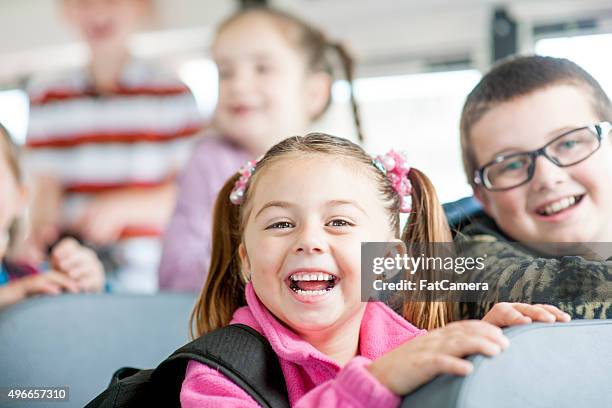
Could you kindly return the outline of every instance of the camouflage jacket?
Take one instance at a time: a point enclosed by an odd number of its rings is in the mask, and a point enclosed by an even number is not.
[[[612,319],[612,258],[595,262],[579,256],[566,256],[552,257],[538,253],[531,249],[512,241],[500,231],[492,220],[483,213],[475,217],[456,234],[455,239],[460,255],[476,257],[486,254],[485,268],[476,276],[472,275],[469,279],[490,282],[490,289],[485,297],[480,301],[471,303],[462,303],[460,309],[461,318],[482,318],[494,303],[502,301],[530,303],[543,303],[554,304],[575,318],[584,319]]]

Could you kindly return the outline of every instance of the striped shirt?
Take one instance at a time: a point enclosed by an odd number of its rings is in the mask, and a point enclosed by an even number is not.
[[[138,61],[131,61],[124,70],[116,90],[109,94],[98,94],[93,88],[87,72],[83,69],[55,79],[33,81],[28,88],[31,102],[29,127],[26,143],[28,150],[26,164],[28,171],[34,174],[54,175],[60,182],[64,191],[64,201],[62,211],[62,225],[70,225],[81,214],[87,202],[100,193],[117,191],[129,188],[159,187],[170,180],[180,171],[193,145],[194,135],[201,129],[203,121],[194,98],[189,89],[176,78]],[[123,230],[120,241],[109,251],[118,267],[115,288],[119,291],[153,292],[157,287],[157,268],[160,254],[159,229],[149,225],[134,225]]]

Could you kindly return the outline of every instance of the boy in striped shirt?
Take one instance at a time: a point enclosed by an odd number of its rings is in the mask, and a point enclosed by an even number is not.
[[[40,253],[63,232],[68,232],[96,246],[115,272],[108,279],[114,291],[153,292],[157,289],[157,271],[160,249],[159,237],[173,209],[175,198],[174,177],[188,155],[194,135],[201,129],[202,121],[195,100],[187,87],[174,77],[130,57],[128,50],[128,39],[151,10],[150,0],[63,0],[62,5],[67,21],[76,28],[90,50],[90,61],[86,68],[52,79],[33,81],[29,87],[31,101],[29,130],[27,140],[27,167],[38,181],[33,208],[33,232],[30,242],[34,254]]]

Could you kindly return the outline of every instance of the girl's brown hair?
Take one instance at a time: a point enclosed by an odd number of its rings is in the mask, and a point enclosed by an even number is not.
[[[271,164],[284,159],[289,160],[307,155],[328,155],[357,167],[373,180],[377,187],[389,217],[389,227],[399,237],[400,222],[399,217],[400,200],[387,177],[373,165],[372,158],[359,146],[345,139],[320,133],[312,133],[307,135],[288,138],[272,147],[258,163],[247,185],[243,204],[236,206],[229,201],[230,194],[240,176],[238,172],[225,183],[218,196],[214,207],[211,263],[207,279],[191,316],[191,335],[195,337],[229,324],[233,314],[238,308],[245,305],[244,291],[247,279],[242,273],[238,252],[244,226],[250,210],[249,202],[257,181]],[[412,168],[408,174],[413,187],[413,207],[405,230],[402,237],[405,242],[451,242],[451,235],[445,217],[432,184],[422,172]],[[416,325],[428,329],[442,326],[450,320],[450,304],[431,302],[407,302],[403,308],[403,315]]]
[[[452,237],[448,222],[431,181],[421,172],[412,168],[408,174],[412,187],[412,206],[409,218],[402,234],[402,240],[409,248],[411,244],[417,244],[425,250],[424,255],[429,256],[435,255],[441,248],[434,243],[452,243]],[[401,315],[416,326],[430,330],[443,326],[453,320],[454,308],[450,302],[442,302],[431,299],[424,301],[411,301],[409,295],[403,298]],[[440,273],[432,269],[432,271],[420,271],[424,273],[433,274],[434,278]]]
[[[350,91],[350,99],[355,127],[359,142],[364,140],[358,105],[354,95],[353,87],[354,71],[354,61],[351,55],[341,43],[332,41],[320,30],[295,16],[277,9],[259,6],[250,6],[239,11],[229,17],[221,23],[217,30],[217,34],[233,23],[246,16],[257,14],[271,19],[295,45],[304,53],[308,67],[313,72],[325,72],[334,78],[334,65],[333,53],[337,56],[342,66],[343,74],[349,85]],[[325,113],[331,104],[331,89],[329,89],[329,98],[323,110],[312,119],[318,119]]]

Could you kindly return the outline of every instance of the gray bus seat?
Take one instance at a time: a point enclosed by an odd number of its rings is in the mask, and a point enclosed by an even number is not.
[[[0,406],[23,407],[27,406],[82,407],[106,388],[114,371],[123,366],[146,368],[154,367],[176,349],[188,341],[188,323],[190,312],[195,301],[194,295],[178,294],[134,295],[101,294],[97,295],[64,295],[56,297],[40,297],[23,302],[0,312],[0,387],[69,387],[69,402],[19,403],[0,400]]]

